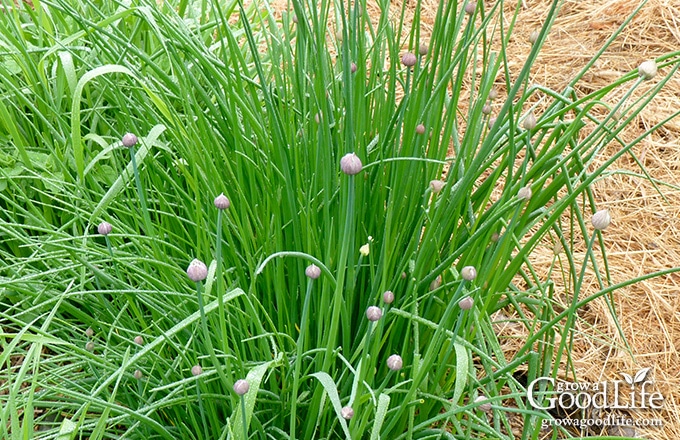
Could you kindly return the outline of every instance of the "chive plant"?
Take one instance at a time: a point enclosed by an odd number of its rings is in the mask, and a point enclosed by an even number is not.
[[[573,90],[629,19],[563,91],[530,84],[530,72],[560,6],[554,1],[520,71],[508,64],[508,45],[522,3],[496,2],[439,2],[431,34],[425,41],[418,12],[410,26],[392,18],[388,2],[378,2],[379,14],[369,18],[366,2],[292,0],[280,16],[266,2],[178,1],[105,2],[50,0],[33,4],[6,4],[1,16],[0,110],[4,128],[0,201],[0,342],[0,437],[177,438],[354,438],[513,438],[510,411],[520,414],[522,438],[537,438],[545,412],[526,407],[526,385],[511,374],[522,365],[529,379],[557,374],[561,359],[570,357],[571,332],[578,308],[617,289],[609,279],[605,252],[602,267],[589,251],[598,244],[606,252],[601,233],[591,234],[586,220],[597,208],[590,185],[642,138],[626,144],[619,135],[680,67],[680,51],[646,63],[604,88],[580,97]],[[529,255],[545,239],[562,243],[564,259],[554,265],[569,275],[574,298],[568,310],[555,309],[552,284],[534,271]],[[529,335],[516,353],[503,353],[489,316],[504,307],[516,313]],[[87,232],[104,214],[116,220],[116,252]],[[579,293],[585,264],[595,267],[601,291],[586,297]],[[131,126],[144,142],[129,158],[114,151]],[[620,87],[629,90],[603,117],[602,103]],[[589,237],[587,261],[576,261],[577,236]],[[604,145],[619,143],[619,152],[595,166]],[[185,266],[197,254],[208,258],[189,267],[196,289],[186,283]],[[88,327],[97,328],[97,345],[81,331]],[[546,105],[527,113],[528,104],[538,97]],[[554,438],[572,434],[555,426]],[[142,333],[145,344],[130,343]],[[461,89],[471,83],[468,100]]]

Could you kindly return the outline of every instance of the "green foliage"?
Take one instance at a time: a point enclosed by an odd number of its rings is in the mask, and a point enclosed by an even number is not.
[[[522,70],[513,72],[505,55],[517,12],[508,16],[501,0],[468,16],[458,2],[440,2],[428,49],[410,69],[400,63],[405,47],[417,54],[421,40],[417,7],[412,31],[404,28],[405,1],[396,25],[384,0],[378,3],[382,14],[369,19],[365,3],[293,2],[279,20],[266,2],[169,2],[34,1],[34,8],[6,5],[0,20],[0,360],[0,433],[3,438],[228,438],[244,438],[244,419],[251,438],[512,438],[508,408],[524,418],[523,439],[537,438],[543,413],[527,407],[525,383],[512,374],[523,365],[528,379],[556,373],[561,358],[569,356],[569,336],[577,307],[613,291],[604,266],[598,295],[578,297],[586,264],[598,265],[590,252],[597,239],[585,220],[596,208],[588,186],[636,143],[624,143],[617,135],[680,67],[680,52],[657,60],[660,72],[652,88],[636,100],[628,99],[643,81],[633,71],[609,87],[581,97],[574,90],[587,68],[563,92],[529,85],[529,73],[558,9],[557,0]],[[553,306],[554,283],[535,274],[528,255],[544,239],[562,243],[565,251],[552,268],[563,273],[574,295],[572,306],[562,312]],[[503,353],[489,317],[504,306],[515,310],[530,336],[518,353]],[[193,257],[208,262],[209,272],[199,294],[184,272]],[[521,127],[534,94],[549,103],[530,131]],[[609,92],[625,85],[630,91],[605,117],[598,116]],[[494,103],[494,121],[482,110],[495,84],[508,91],[504,103]],[[364,169],[353,177],[340,172],[340,159],[356,152]],[[119,140],[128,131],[141,138],[134,161]],[[587,261],[575,261],[576,232],[589,239]],[[600,151],[614,141],[620,144],[619,153],[595,168]],[[231,390],[235,380],[246,377],[251,386],[243,401]],[[388,370],[385,360],[394,353],[404,358],[401,371]],[[367,306],[380,306],[384,316],[374,323],[365,319]],[[224,192],[232,206],[219,213],[212,200]],[[313,262],[323,270],[317,281],[306,278],[305,267]],[[459,271],[469,265],[477,267],[477,279],[464,282]],[[114,226],[106,240],[97,234],[97,223],[106,220]],[[492,402],[492,416],[479,410],[479,394]],[[475,307],[463,312],[457,302],[470,295]],[[447,169],[441,193],[429,185]],[[388,305],[381,300],[384,291],[393,290],[396,300]],[[472,83],[469,100],[460,95],[463,83]],[[345,405],[354,408],[352,420],[341,418]],[[516,196],[527,185],[533,192],[528,200]],[[192,376],[192,366],[202,365],[203,374]],[[132,343],[141,334],[145,345]]]

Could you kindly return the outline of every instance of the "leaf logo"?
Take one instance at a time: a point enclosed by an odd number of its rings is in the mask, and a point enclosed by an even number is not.
[[[620,373],[624,378],[625,381],[633,388],[637,383],[644,382],[646,377],[651,369],[650,367],[639,370],[633,377],[625,373]]]

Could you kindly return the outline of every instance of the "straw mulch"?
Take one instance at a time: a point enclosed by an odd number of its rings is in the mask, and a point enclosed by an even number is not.
[[[633,428],[610,433],[662,440],[680,439],[680,302],[680,275],[672,274],[645,281],[617,291],[613,297],[618,319],[625,341],[619,334],[615,320],[604,300],[596,300],[579,313],[572,357],[579,380],[590,382],[621,380],[620,372],[633,374],[642,368],[651,367],[650,377],[665,399],[663,410],[632,414],[633,418],[659,418],[665,423],[662,428]],[[648,180],[628,174],[609,175],[594,185],[598,209],[609,208],[613,218],[612,224],[603,234],[613,284],[646,274],[680,265],[680,150],[677,145],[680,135],[680,118],[675,118],[632,149],[650,176],[671,186],[659,185],[660,194]],[[533,69],[532,81],[561,91],[639,4],[638,0],[567,0],[564,4]],[[680,49],[680,2],[667,0],[649,0],[582,82],[578,90],[581,95],[603,87],[636,68],[641,62]],[[623,139],[630,142],[643,132],[680,109],[680,75],[676,75],[625,131]],[[530,50],[529,34],[541,26],[550,2],[546,0],[529,1],[520,14],[510,51],[511,60],[519,67]],[[536,268],[548,268],[553,258],[553,246],[547,243],[531,256]],[[611,168],[642,174],[640,168],[631,156],[624,156]],[[521,326],[506,325],[498,328],[507,333],[507,349],[511,350],[516,337],[521,336]],[[598,291],[595,275],[587,272],[581,297]],[[616,151],[617,145],[613,145],[603,152],[603,160]],[[613,103],[625,92],[617,89],[611,98]],[[575,261],[583,261],[585,254],[577,251]],[[561,294],[566,303],[571,292]]]

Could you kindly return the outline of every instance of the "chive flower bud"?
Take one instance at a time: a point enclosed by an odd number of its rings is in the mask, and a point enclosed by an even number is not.
[[[652,79],[657,73],[657,66],[655,60],[649,60],[640,64],[638,68],[638,72],[639,76],[646,80]]]
[[[132,147],[138,143],[138,139],[136,135],[132,133],[127,133],[122,137],[122,142],[123,146],[128,148]]]
[[[493,117],[491,118],[490,118],[487,125],[490,130],[496,122],[497,118]]]
[[[420,135],[424,134],[425,132],[425,126],[422,124],[418,124],[415,129],[416,133]]]
[[[593,226],[596,230],[602,230],[606,229],[609,225],[611,221],[611,217],[608,210],[604,209],[606,210],[601,210],[596,212],[591,218],[591,222]]]
[[[475,279],[477,275],[476,268],[473,266],[466,266],[462,268],[461,273],[462,278],[467,281],[471,281]]]
[[[420,43],[418,53],[419,51],[419,55],[424,56],[428,54],[429,48],[427,44],[421,44]]]
[[[98,225],[97,230],[100,235],[104,235],[105,236],[112,232],[112,226],[109,222],[103,221]]]
[[[366,311],[366,316],[368,320],[374,322],[379,320],[382,316],[382,311],[379,307],[373,306],[369,306]]]
[[[440,275],[438,275],[431,283],[429,287],[430,291],[436,290],[436,289],[440,287],[442,283],[442,276]]]
[[[491,237],[491,241],[494,242],[498,242],[500,235],[496,232],[494,232]]]
[[[95,345],[93,341],[88,341],[85,346],[86,350],[91,352],[95,351],[94,350]]]
[[[533,130],[536,126],[537,124],[537,120],[532,110],[525,117],[523,123],[523,128],[529,131]]]
[[[243,379],[238,379],[234,384],[233,389],[236,394],[240,396],[242,396],[246,394],[249,390],[249,382]]]
[[[141,370],[137,369],[138,370],[135,370],[133,375],[135,379],[140,380],[143,376],[143,372],[142,374]]]
[[[389,356],[387,360],[387,366],[390,370],[395,371],[396,371],[400,370],[403,366],[403,361],[401,357],[397,354],[392,354],[394,355]]]
[[[341,415],[345,420],[349,420],[354,416],[354,412],[353,408],[349,406],[346,406],[341,409]]]
[[[198,365],[194,365],[191,369],[191,373],[193,376],[197,376],[201,375],[203,371],[201,366],[197,364]]]
[[[479,396],[475,398],[474,403],[479,404],[478,408],[482,411],[487,412],[491,411],[491,404],[488,400],[485,395],[479,395]]]
[[[293,13],[292,18],[293,23],[297,23],[296,24],[298,23],[298,19],[296,14],[294,14]]]
[[[358,156],[354,153],[349,153],[341,158],[340,163],[340,167],[342,172],[348,175],[355,175],[359,173],[362,169],[362,163]]]
[[[393,292],[389,290],[388,290],[383,293],[383,300],[386,304],[390,304],[394,301],[395,297]]]
[[[309,278],[315,280],[319,278],[321,274],[321,269],[317,266],[313,264],[310,265],[305,268],[305,275]]]
[[[360,254],[365,257],[366,256],[368,256],[370,252],[370,247],[369,243],[365,243],[367,244],[362,245],[359,250]]]
[[[134,343],[141,346],[144,342],[143,337],[140,335],[139,335],[134,338]]]
[[[440,180],[434,180],[430,181],[430,186],[432,190],[433,193],[438,194],[442,190],[445,185],[445,182]]]
[[[491,101],[495,100],[498,96],[498,91],[494,86],[490,91],[488,95],[488,99]]]
[[[230,207],[230,202],[228,198],[222,193],[214,199],[214,203],[215,207],[221,210],[224,210]]]
[[[201,260],[195,259],[191,261],[191,262],[186,271],[188,276],[192,281],[197,282],[203,281],[207,276],[208,271],[206,266]]]
[[[91,338],[94,334],[94,332],[92,328],[90,327],[88,327],[85,332],[85,335],[89,338]]]
[[[357,71],[357,67],[356,63],[352,62],[350,66],[350,71],[351,73],[355,73]]]
[[[474,301],[471,297],[467,296],[459,301],[458,304],[461,310],[470,310],[474,305]]]
[[[410,52],[408,52],[403,55],[401,60],[403,64],[407,67],[412,67],[417,63],[417,59],[415,55]]]
[[[492,109],[491,105],[487,103],[482,108],[482,113],[485,115],[487,115],[491,113]]]
[[[530,187],[529,186],[525,186],[521,188],[520,188],[517,195],[518,198],[524,200],[528,200],[530,199],[532,195],[532,191]]]
[[[531,32],[528,38],[528,41],[533,45],[537,42],[540,35],[540,32],[537,30],[535,30]]]
[[[470,15],[474,14],[474,13],[476,9],[476,2],[472,1],[470,1],[465,5],[464,9],[467,14]]]

